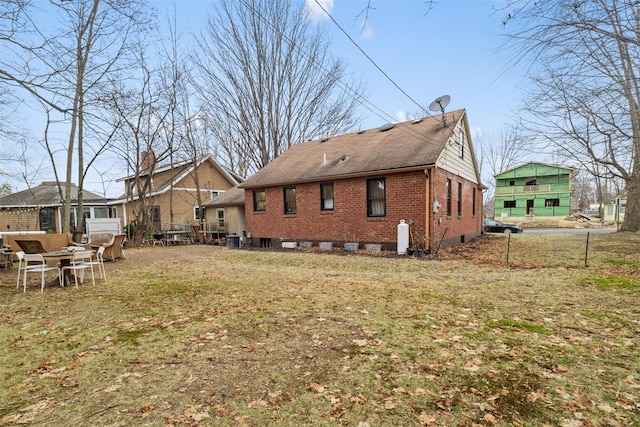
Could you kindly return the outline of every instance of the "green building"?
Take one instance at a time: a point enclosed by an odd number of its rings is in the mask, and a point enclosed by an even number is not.
[[[538,217],[553,218],[560,218],[565,217],[571,213],[571,180],[574,172],[572,168],[534,162],[531,162],[515,167],[495,175],[495,196],[494,215],[496,219],[507,218],[517,218],[521,219]]]

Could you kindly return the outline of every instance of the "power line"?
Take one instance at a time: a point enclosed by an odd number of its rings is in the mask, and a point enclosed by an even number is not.
[[[306,51],[297,46],[295,42],[290,39],[270,22],[258,11],[250,4],[245,0],[241,0],[242,4],[249,9],[265,23],[273,31],[283,37],[289,44],[295,48],[305,57],[309,60],[315,63],[318,68],[326,74],[324,75],[329,75],[330,71],[326,69],[323,65],[318,63],[315,59],[309,56]],[[337,81],[340,85],[342,90],[356,97],[358,102],[374,114],[384,120],[394,119],[393,117],[377,106],[366,99],[361,94],[339,79]]]
[[[332,21],[342,32],[349,39],[353,45],[357,47],[360,51],[391,83],[403,94],[430,117],[435,118],[433,115],[405,91],[383,70],[381,68],[353,39],[344,29],[324,7],[320,4],[318,0],[315,0],[316,3]],[[403,129],[411,133],[418,134],[423,138],[425,138],[425,136],[417,132],[413,129],[407,126],[402,126]]]
[[[332,21],[361,53],[388,79],[396,88],[423,111],[428,111],[415,100],[405,91],[373,60],[342,27],[326,9],[322,6],[318,0],[315,0],[315,2],[326,14]]]
[[[321,71],[322,71],[328,76],[330,72],[306,53],[303,49],[297,46],[297,44],[290,39],[270,22],[258,11],[250,4],[245,0],[240,0],[243,5],[249,9],[273,31],[282,37],[291,46],[298,50],[304,56],[309,60],[315,63]],[[335,80],[340,84],[342,90],[354,95],[361,104],[370,111],[382,119],[393,121],[396,119],[365,98],[359,93],[343,82],[339,79]],[[425,140],[433,140],[425,135],[415,130],[405,123],[399,123],[398,128],[406,132],[411,133]],[[422,110],[427,112],[430,117],[434,117],[407,94],[387,76],[387,78]],[[386,75],[376,64],[377,68]],[[371,108],[364,104],[370,104]],[[378,112],[374,111],[372,108],[378,110]]]

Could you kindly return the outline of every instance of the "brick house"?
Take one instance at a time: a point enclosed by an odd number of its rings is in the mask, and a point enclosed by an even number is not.
[[[397,250],[398,223],[402,220],[411,224],[412,241],[424,239],[429,249],[462,243],[482,234],[482,186],[465,110],[457,110],[440,117],[430,117],[324,139],[296,144],[239,186],[245,189],[246,232],[252,236],[251,244],[264,247],[279,247],[286,241],[332,242],[336,245],[350,242],[382,244],[387,250]]]
[[[158,166],[153,169],[153,173],[142,173],[139,179],[152,180],[151,191],[143,196],[147,199],[150,211],[151,227],[157,230],[173,229],[176,224],[189,226],[209,221],[224,220],[224,209],[219,209],[212,212],[200,212],[197,195],[199,191],[203,205],[220,194],[237,185],[242,179],[217,163],[211,156],[206,156],[197,162],[187,161],[177,163],[172,166]],[[135,218],[135,213],[140,205],[140,196],[136,192],[134,175],[116,180],[125,184],[125,194],[117,200],[112,201],[112,204],[121,206],[123,227]],[[199,184],[199,190],[196,184],[196,174]]]

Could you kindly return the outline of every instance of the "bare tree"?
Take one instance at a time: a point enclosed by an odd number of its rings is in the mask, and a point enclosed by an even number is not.
[[[162,77],[166,72],[148,66],[144,52],[139,52],[138,73],[132,73],[125,83],[121,80],[113,81],[109,102],[111,106],[111,123],[122,123],[116,127],[120,130],[115,137],[118,143],[114,145],[114,149],[126,163],[129,171],[126,193],[132,210],[133,235],[129,237],[135,242],[140,242],[154,225],[150,218],[152,198],[147,197],[155,191],[153,177],[157,166],[171,161],[175,148],[172,126],[173,122],[172,115],[176,107],[171,94],[172,88],[166,86],[167,81]]]
[[[247,177],[254,168],[250,168],[251,148],[244,138],[238,132],[238,126],[224,117],[219,116],[204,108],[197,113],[198,130],[202,140],[215,142],[208,146],[208,150],[230,170],[243,177]],[[216,140],[224,143],[215,143]]]
[[[530,129],[537,130],[537,140],[543,144],[563,150],[574,164],[598,177],[606,179],[620,178],[626,183],[627,203],[624,222],[621,229],[628,231],[640,231],[640,127],[640,5],[637,0],[547,1],[511,0],[507,5],[505,25],[513,30],[510,35],[516,61],[529,61],[533,76],[534,88],[528,96],[527,111],[531,119],[527,124]]]
[[[521,163],[527,162],[527,156],[522,154],[531,151],[526,149],[527,145],[527,138],[519,127],[517,125],[504,129],[497,135],[482,135],[475,138],[474,144],[477,151],[482,178],[483,182],[488,188],[484,196],[486,202],[494,197],[495,187],[495,180],[494,176]]]
[[[16,142],[22,140],[22,130],[19,128],[22,121],[20,118],[16,119],[17,116],[16,111],[21,102],[2,76],[7,71],[3,69],[0,72],[0,137],[4,138],[8,141],[12,141]],[[30,0],[7,0],[0,3],[0,46],[9,44],[23,23],[26,9],[30,5]],[[6,166],[6,161],[11,161],[16,162],[22,165],[20,159],[13,158],[8,154],[4,153],[0,153],[0,158]],[[0,174],[4,175],[7,174],[6,169],[3,167]],[[7,55],[7,52],[3,52],[2,55]]]
[[[74,160],[77,167],[78,191],[78,208],[77,227],[81,226],[83,206],[83,186],[87,168],[85,157],[85,127],[87,115],[100,104],[92,102],[101,98],[97,93],[105,76],[117,72],[119,66],[126,66],[126,58],[132,42],[132,35],[146,23],[142,0],[78,0],[71,2],[55,1],[39,4],[43,9],[27,9],[28,2],[24,2],[19,14],[14,14],[12,37],[0,40],[12,54],[1,59],[0,79],[27,93],[44,106],[49,113],[54,112],[62,115],[68,134],[65,150],[66,156],[64,162],[65,178],[63,231],[69,231],[71,224],[71,185],[74,173]],[[37,17],[39,13],[58,14],[58,23],[62,30],[40,27]],[[59,160],[49,150],[48,154],[54,167]],[[101,146],[93,151],[94,157],[103,151]]]
[[[578,211],[585,212],[590,209],[591,204],[595,203],[596,197],[594,186],[594,180],[591,174],[583,172],[579,172],[574,175],[572,182],[572,198]]]
[[[175,13],[167,19],[168,35],[163,41],[163,50],[160,54],[161,62],[164,66],[160,68],[158,74],[161,86],[165,88],[164,93],[165,98],[163,102],[167,105],[168,112],[163,129],[164,138],[169,148],[170,174],[174,171],[173,165],[177,162],[189,162],[195,166],[191,174],[195,187],[195,193],[186,193],[176,196],[173,191],[169,191],[169,217],[171,222],[176,222],[173,209],[174,197],[189,198],[191,203],[197,204],[199,212],[203,212],[202,206],[203,202],[200,192],[201,185],[198,165],[203,158],[210,153],[209,142],[202,131],[203,122],[199,119],[200,111],[193,111],[192,102],[194,95],[193,80],[190,76],[190,65],[181,45],[182,37],[177,31]],[[173,187],[173,175],[169,184]]]
[[[215,141],[223,147],[218,153],[244,156],[239,164],[235,159],[225,159],[228,166],[242,167],[246,161],[246,172],[257,171],[292,145],[315,137],[329,136],[353,127],[357,96],[350,95],[359,89],[345,80],[345,63],[330,57],[328,39],[319,27],[312,26],[300,4],[289,0],[276,1],[266,0],[222,0],[216,3],[215,12],[210,18],[206,29],[197,41],[198,51],[193,57],[198,73],[199,92],[209,111],[209,117],[216,117],[215,127],[225,130],[225,136]],[[347,85],[351,87],[351,91],[338,90]]]

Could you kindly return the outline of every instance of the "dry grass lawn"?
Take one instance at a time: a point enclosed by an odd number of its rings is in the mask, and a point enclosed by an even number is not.
[[[510,263],[506,264],[507,236],[490,236],[422,260],[386,254],[376,256],[296,250],[287,252],[234,250],[215,246],[147,247],[128,250],[128,258],[107,264],[108,280],[73,288],[48,287],[41,295],[36,279],[31,276],[26,294],[15,289],[16,271],[0,271],[0,343],[3,355],[0,367],[0,425],[130,426],[266,426],[560,426],[640,426],[640,235],[618,234],[590,236],[588,261],[585,269],[585,236],[512,235],[510,243]]]

